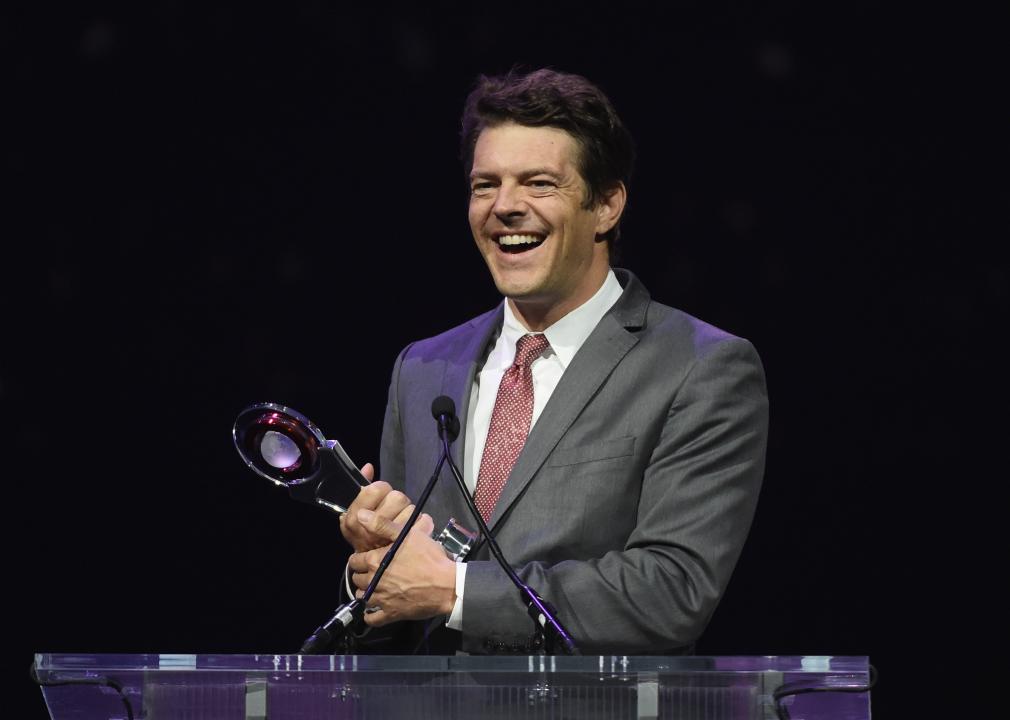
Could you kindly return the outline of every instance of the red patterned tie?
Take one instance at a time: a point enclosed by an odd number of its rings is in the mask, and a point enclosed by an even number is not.
[[[526,440],[531,424],[534,400],[531,363],[549,347],[549,342],[543,334],[527,334],[518,339],[514,363],[505,372],[500,383],[479,470],[474,502],[487,522],[490,518],[496,503],[514,464]]]

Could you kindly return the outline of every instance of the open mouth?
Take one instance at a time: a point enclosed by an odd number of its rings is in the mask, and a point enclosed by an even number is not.
[[[494,239],[502,251],[509,254],[519,254],[533,249],[542,245],[546,238],[537,234],[509,234],[497,236]]]

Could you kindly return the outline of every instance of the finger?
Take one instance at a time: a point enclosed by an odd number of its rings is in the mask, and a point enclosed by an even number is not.
[[[428,536],[431,536],[434,531],[434,522],[432,517],[426,513],[422,513],[415,524],[414,528],[419,531]]]
[[[382,500],[379,506],[375,510],[378,514],[387,519],[395,519],[404,508],[411,505],[410,499],[403,493],[399,491],[393,490],[386,495]]]
[[[358,512],[358,520],[365,529],[377,536],[385,539],[391,542],[397,538],[401,530],[401,526],[393,521],[383,517],[377,513],[367,510],[362,510]]]
[[[372,583],[372,579],[376,577],[374,573],[356,573],[350,576],[350,584],[355,587],[355,591],[361,598],[361,593],[365,592]]]
[[[373,574],[379,567],[391,547],[387,545],[376,548],[350,556],[354,560],[349,559],[348,563],[353,572],[365,573],[369,575]]]
[[[413,513],[415,505],[411,504],[400,511],[400,513],[393,519],[395,523],[401,526],[405,525],[410,516]]]
[[[357,516],[358,509],[369,509],[373,510],[379,506],[384,498],[392,489],[388,483],[377,481],[361,489],[349,508],[347,513],[343,514],[340,519],[340,527],[343,535],[357,550],[363,549],[360,536],[362,531]]]
[[[378,627],[387,624],[392,621],[388,613],[380,608],[373,612],[365,613],[364,616],[364,622],[371,627]]]
[[[356,510],[363,508],[373,510],[379,507],[385,497],[392,491],[392,487],[387,483],[380,480],[371,483],[360,490],[357,496],[352,504],[352,508]]]
[[[368,553],[355,553],[350,556],[348,560],[348,566],[353,574],[370,572]]]
[[[374,466],[370,463],[367,463],[361,467],[361,473],[370,484],[374,480],[375,472]]]

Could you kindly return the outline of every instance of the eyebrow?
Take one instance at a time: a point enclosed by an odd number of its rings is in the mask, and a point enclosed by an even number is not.
[[[552,169],[544,168],[535,168],[523,172],[520,176],[523,180],[538,175],[548,175],[557,178],[561,177],[560,173]]]
[[[524,171],[518,176],[522,181],[538,175],[547,175],[559,179],[563,176],[557,170],[541,167],[539,168],[532,168]],[[498,175],[492,172],[482,172],[474,171],[470,173],[470,180],[480,178],[497,177]]]

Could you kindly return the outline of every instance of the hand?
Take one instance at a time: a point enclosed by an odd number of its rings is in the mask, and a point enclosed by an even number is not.
[[[414,508],[409,499],[404,493],[393,490],[389,484],[382,481],[371,482],[374,477],[374,467],[369,463],[360,468],[362,473],[370,484],[361,489],[346,513],[340,516],[339,522],[342,535],[357,553],[363,552],[388,545],[390,541],[384,536],[375,535],[363,525],[359,516],[364,511],[375,513],[379,518],[405,524]]]
[[[399,620],[421,619],[450,614],[455,603],[455,564],[445,553],[441,545],[431,538],[435,523],[429,515],[422,514],[401,545],[395,557],[386,570],[369,602],[370,606],[379,607],[378,611],[366,613],[364,622],[371,626],[379,626]],[[357,589],[356,596],[361,597],[389,548],[383,547],[352,555],[349,560],[353,583]],[[385,537],[390,544],[399,535],[402,525],[375,514],[363,524],[371,535]]]

